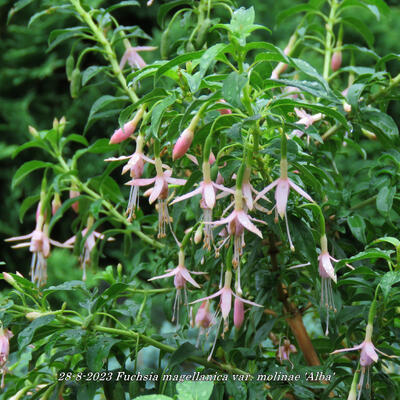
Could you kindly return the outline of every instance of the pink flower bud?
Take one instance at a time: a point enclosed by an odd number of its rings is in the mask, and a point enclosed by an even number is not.
[[[209,164],[212,165],[215,161],[216,160],[215,156],[213,152],[210,152],[209,160]]]
[[[234,304],[234,324],[236,329],[239,330],[241,327],[244,321],[244,305],[242,301],[238,298],[235,297]]]
[[[332,71],[336,71],[341,67],[342,61],[342,55],[341,51],[335,51],[333,55],[331,61],[331,67]]]
[[[58,193],[55,193],[54,197],[51,204],[52,206],[52,215],[54,215],[58,210],[61,206],[62,205],[60,197]]]
[[[173,160],[176,160],[180,158],[185,155],[189,148],[193,140],[194,135],[194,131],[189,128],[188,128],[183,131],[175,144],[173,151]]]
[[[124,124],[123,128],[120,128],[114,131],[114,133],[111,138],[109,144],[114,144],[119,143],[129,138],[134,132],[136,128],[137,123],[135,119],[134,117],[134,119]]]
[[[197,229],[194,236],[194,242],[195,244],[199,244],[200,243],[202,239],[203,229],[203,225],[201,224]]]
[[[218,110],[221,115],[232,114],[232,110],[226,108],[224,109],[220,109]],[[223,99],[221,99],[217,101],[219,102],[217,103],[221,103],[223,104],[227,102]]]
[[[70,199],[77,197],[80,195],[80,192],[75,190],[71,190],[70,189],[69,194]],[[79,211],[79,202],[77,201],[78,202],[74,202],[71,207],[77,214]]]

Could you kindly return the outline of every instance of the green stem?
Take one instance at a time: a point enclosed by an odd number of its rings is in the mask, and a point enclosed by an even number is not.
[[[116,55],[111,46],[109,42],[103,32],[96,24],[93,20],[91,16],[81,5],[79,0],[70,0],[71,4],[75,7],[76,10],[92,31],[97,41],[101,44],[105,51],[106,56],[112,67],[114,73],[116,77],[120,83],[123,89],[127,94],[133,103],[136,103],[139,99],[133,89],[128,87],[126,80],[119,66]]]
[[[323,72],[324,80],[328,80],[329,76],[329,70],[332,54],[332,47],[333,29],[335,22],[336,15],[336,10],[338,6],[337,0],[332,0],[331,4],[331,8],[327,24],[326,25],[325,49],[324,67]]]
[[[379,98],[385,95],[389,92],[396,86],[400,84],[400,72],[395,78],[391,79],[390,84],[386,87],[382,89],[373,95],[371,95],[368,99],[368,103],[372,103]]]

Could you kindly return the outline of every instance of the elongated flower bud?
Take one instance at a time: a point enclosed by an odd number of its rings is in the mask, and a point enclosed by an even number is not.
[[[331,61],[331,67],[332,71],[336,71],[341,67],[342,61],[342,52],[340,51],[335,51],[333,55]]]
[[[111,138],[109,142],[111,144],[116,144],[126,140],[127,139],[135,132],[137,125],[140,121],[143,115],[144,111],[144,107],[141,107],[137,112],[134,118],[130,121],[124,124],[123,128],[120,128],[114,131],[114,133]]]
[[[52,206],[52,215],[54,215],[58,210],[61,206],[62,205],[60,197],[58,193],[55,193],[54,197],[51,204]]]
[[[70,199],[77,197],[80,195],[80,192],[75,190],[71,190],[70,189],[69,194]],[[78,202],[74,202],[71,207],[77,214],[79,211],[79,202],[77,201]]]
[[[30,321],[32,321],[42,316],[43,314],[39,312],[33,311],[34,312],[30,312],[25,315],[26,318]]]
[[[175,144],[173,151],[173,160],[176,160],[180,158],[185,155],[189,148],[193,140],[194,135],[194,131],[190,128],[186,128],[181,134],[176,143]]]
[[[241,327],[244,321],[244,305],[242,301],[240,299],[236,298],[235,297],[234,304],[234,324],[236,329],[239,330]]]
[[[203,229],[204,227],[202,223],[197,229],[194,236],[194,242],[195,244],[199,244],[201,242],[203,233]]]

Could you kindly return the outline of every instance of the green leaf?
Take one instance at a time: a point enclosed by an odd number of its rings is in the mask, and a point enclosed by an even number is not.
[[[95,307],[96,310],[102,308],[106,303],[111,301],[115,299],[118,295],[124,292],[129,286],[128,284],[122,283],[115,283],[103,292],[98,298]]]
[[[167,97],[161,101],[155,106],[153,108],[151,114],[151,130],[152,134],[155,138],[159,136],[159,131],[163,114],[167,109],[169,107],[176,101],[176,96],[174,92],[173,94]]]
[[[365,233],[366,225],[364,220],[361,216],[357,215],[355,215],[348,218],[347,222],[354,237],[358,240],[363,243],[366,243],[366,237]]]
[[[55,315],[45,315],[36,319],[30,323],[30,325],[20,332],[18,336],[18,340],[19,348],[23,348],[30,344],[32,340],[34,334],[36,330],[40,328],[49,324],[55,319]]]
[[[155,80],[157,80],[168,71],[173,68],[181,64],[201,58],[205,51],[201,50],[202,51],[199,51],[183,54],[164,64],[159,68],[155,76]]]
[[[347,94],[347,98],[349,102],[353,109],[358,109],[359,107],[359,99],[365,87],[365,84],[353,84],[349,89]]]
[[[30,196],[25,198],[21,206],[20,205],[19,215],[19,219],[21,223],[22,223],[24,215],[25,215],[26,211],[30,208],[36,203],[40,200],[40,195],[33,195],[35,196]]]
[[[385,298],[387,298],[393,285],[399,282],[400,282],[400,271],[389,271],[383,276],[381,280],[380,285],[381,288]]]
[[[32,160],[25,163],[16,171],[12,180],[12,188],[13,188],[18,184],[29,174],[34,171],[38,169],[50,167],[51,168],[55,167],[52,163],[48,162],[40,161],[36,160]]]
[[[109,13],[116,9],[123,7],[132,6],[140,6],[140,4],[138,1],[134,0],[124,0],[126,1],[121,1],[114,5],[113,5],[105,10]]]
[[[193,1],[187,0],[176,0],[172,1],[169,1],[161,5],[160,5],[157,17],[157,22],[163,29],[165,26],[165,19],[169,11],[176,7],[186,5],[192,6],[193,5]]]
[[[398,246],[400,249],[400,240],[396,239],[398,238],[390,237],[382,237],[372,242],[371,244],[382,243],[382,242],[386,242],[391,244],[397,248]]]
[[[51,286],[48,288],[43,290],[44,296],[45,297],[50,294],[56,292],[62,291],[63,290],[67,291],[74,290],[74,291],[78,288],[85,289],[86,291],[86,283],[82,281],[72,280],[73,281],[68,281],[56,286]]]
[[[237,107],[241,107],[241,92],[243,88],[247,82],[247,78],[243,75],[240,74],[234,71],[228,75],[223,84],[222,93],[224,99],[229,103]]]
[[[203,381],[186,381],[177,383],[176,388],[178,395],[178,400],[208,400],[211,395],[213,390],[214,384],[213,382]]]
[[[382,215],[387,216],[389,213],[391,209],[393,204],[393,200],[396,192],[396,187],[391,187],[385,186],[380,189],[376,201],[376,205],[378,210]]]
[[[376,18],[378,21],[380,18],[379,8],[373,5],[368,5],[363,2],[364,1],[356,0],[344,0],[340,6],[340,9],[345,9],[353,7],[360,7],[365,9],[371,12]],[[356,13],[356,10],[352,11]]]
[[[110,350],[115,343],[119,342],[119,339],[103,336],[97,336],[96,338],[97,342],[89,347],[86,355],[88,366],[90,370],[95,372],[100,370],[108,358]]]
[[[132,400],[173,400],[173,398],[164,395],[158,394],[153,394],[151,395],[144,395],[137,397],[136,397]]]
[[[102,71],[103,71],[107,68],[104,66],[100,66],[94,65],[89,67],[82,72],[82,86],[84,86],[95,76]]]
[[[356,18],[352,17],[344,17],[342,22],[346,23],[356,29],[361,35],[365,40],[369,47],[372,47],[374,42],[374,36],[370,28],[362,21]]]
[[[169,361],[169,365],[170,369],[186,360],[191,356],[199,353],[199,350],[192,344],[188,342],[185,342],[180,346],[172,353]]]
[[[73,37],[88,37],[88,35],[84,33],[87,32],[87,28],[84,26],[78,26],[74,27],[54,30],[50,33],[48,42],[49,46],[47,51],[49,52],[53,49],[63,41],[69,39]]]
[[[303,12],[316,12],[315,8],[307,4],[299,4],[301,5],[297,5],[285,9],[278,14],[276,20],[276,24],[279,25],[286,19],[296,14]]]
[[[377,132],[387,139],[392,140],[398,139],[399,134],[399,130],[395,122],[392,117],[387,114],[375,109],[371,110],[366,107],[361,109],[363,119],[367,122],[373,125],[374,127],[379,129],[379,132]]]
[[[7,23],[8,24],[11,19],[13,15],[22,9],[27,6],[35,0],[19,0],[17,1],[16,1],[12,8],[10,10],[8,14]]]

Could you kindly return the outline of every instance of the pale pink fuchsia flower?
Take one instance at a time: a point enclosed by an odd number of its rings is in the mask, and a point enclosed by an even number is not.
[[[208,300],[204,300],[206,301],[203,301],[196,314],[195,321],[195,325],[199,328],[204,330],[209,328],[212,325],[213,321],[213,317],[210,311],[209,312],[210,303]]]
[[[185,179],[171,178],[172,172],[170,169],[163,171],[161,160],[158,156],[155,160],[156,171],[157,175],[153,178],[148,178],[134,179],[126,184],[139,187],[154,184],[149,197],[149,203],[151,204],[156,200],[158,200],[157,208],[158,212],[158,222],[159,230],[158,237],[161,238],[166,236],[166,224],[170,224],[170,219],[167,206],[168,188],[168,184],[180,185],[181,186],[187,183]]]
[[[96,240],[102,240],[106,237],[104,235],[96,231],[92,230],[87,237],[84,243],[83,247],[82,252],[79,257],[80,264],[83,271],[82,280],[86,280],[86,267],[91,265],[91,254],[96,245]],[[89,217],[87,223],[87,227],[82,230],[81,234],[82,238],[86,238],[85,237],[91,229],[94,221],[92,217]],[[76,242],[77,237],[78,236],[74,235],[63,244],[68,247],[72,247]],[[115,238],[109,237],[106,241],[113,241]]]
[[[261,232],[251,221],[255,221],[266,224],[265,222],[249,216],[243,204],[243,193],[241,189],[236,189],[235,193],[234,210],[229,216],[221,219],[221,220],[213,222],[214,225],[227,225],[228,234],[234,237],[234,249],[233,264],[235,268],[239,265],[239,257],[242,253],[244,245],[244,229],[246,229],[257,235],[261,238],[263,237]]]
[[[203,210],[203,218],[205,229],[205,236],[204,241],[205,247],[209,249],[211,248],[212,236],[211,224],[212,222],[212,211],[215,205],[216,199],[216,190],[218,189],[224,192],[235,194],[232,190],[225,187],[212,181],[211,179],[210,162],[203,162],[203,181],[200,182],[198,188],[184,195],[177,197],[171,204],[171,205],[176,203],[187,199],[196,195],[201,195],[202,197],[200,203],[200,205]]]
[[[174,276],[174,285],[177,291],[174,304],[172,321],[175,321],[175,317],[177,320],[178,325],[179,323],[179,306],[181,302],[181,289],[184,289],[185,305],[187,302],[186,282],[190,283],[197,288],[200,288],[200,285],[191,277],[191,273],[199,275],[205,272],[201,272],[189,271],[185,266],[184,252],[180,248],[179,253],[179,259],[178,266],[172,270],[170,270],[166,273],[162,275],[154,277],[149,279],[149,281],[171,277]]]
[[[221,115],[223,115],[232,114],[232,110],[231,110],[227,108],[223,108],[225,109],[220,109],[218,110]],[[218,103],[225,104],[226,104],[226,101],[224,99],[220,99],[219,101],[218,99]]]
[[[144,135],[138,135],[136,142],[136,150],[131,156],[127,156],[113,157],[105,159],[105,161],[114,161],[129,160],[124,166],[122,170],[122,175],[129,171],[130,171],[130,177],[134,179],[138,179],[142,176],[144,168],[146,162],[154,164],[154,161],[149,158],[143,154],[144,139]],[[130,191],[126,213],[129,222],[135,217],[135,210],[139,208],[139,186],[132,185]]]
[[[4,379],[6,372],[6,364],[8,359],[10,347],[9,343],[9,339],[13,337],[12,333],[9,329],[5,329],[1,327],[0,330],[0,370],[2,375],[1,384],[1,389],[4,389],[5,385],[4,383]]]
[[[280,362],[281,363],[284,361],[289,361],[293,368],[293,365],[290,359],[290,354],[294,353],[298,353],[296,347],[292,344],[291,344],[289,340],[285,339],[283,342],[283,345],[279,345],[278,349],[276,353],[276,357]]]
[[[132,47],[128,42],[126,45],[126,49],[120,62],[120,69],[122,70],[127,62],[131,68],[136,69],[134,68],[140,69],[144,68],[147,64],[139,54],[138,52],[145,51],[153,51],[157,49],[157,47],[149,46],[142,46]]]
[[[332,265],[331,260],[339,262],[331,256],[328,251],[327,239],[326,235],[323,235],[320,240],[321,244],[321,252],[318,258],[319,264],[318,270],[321,278],[321,305],[325,306],[326,310],[326,328],[325,335],[328,335],[329,331],[329,310],[336,311],[332,289],[332,280],[337,284],[337,277],[334,269]]]
[[[50,254],[50,244],[59,247],[65,247],[69,248],[70,246],[63,244],[48,237],[48,224],[44,222],[44,218],[42,214],[39,214],[36,221],[36,226],[33,232],[29,234],[5,239],[5,241],[24,241],[29,239],[31,240],[11,246],[14,248],[18,248],[29,247],[29,249],[32,253],[31,270],[31,278],[32,282],[36,283],[38,287],[43,286],[47,280],[47,259]]]
[[[361,350],[360,355],[361,374],[359,383],[358,387],[359,391],[357,399],[358,400],[360,399],[365,375],[367,371],[367,388],[369,385],[369,369],[372,364],[378,361],[379,356],[378,356],[377,352],[385,356],[391,358],[395,356],[390,356],[384,353],[379,350],[373,345],[372,340],[373,324],[367,323],[365,339],[360,345],[351,348],[347,348],[336,350],[330,354],[337,354],[343,352]]]
[[[302,189],[291,180],[288,177],[288,164],[286,158],[282,158],[280,164],[280,177],[274,181],[269,185],[262,190],[257,196],[255,201],[256,201],[276,186],[275,195],[275,199],[276,203],[274,207],[277,213],[280,217],[285,219],[286,223],[287,232],[291,250],[293,251],[294,247],[291,238],[287,221],[286,214],[287,204],[290,188],[294,189],[298,193],[307,200],[311,202],[315,201]],[[278,217],[276,216],[275,220],[277,223]]]
[[[222,338],[227,330],[229,325],[228,320],[229,316],[232,306],[232,296],[236,299],[238,299],[242,302],[253,306],[262,307],[262,306],[258,304],[242,298],[237,294],[234,293],[231,288],[232,275],[232,271],[225,271],[225,282],[223,287],[215,293],[211,295],[204,298],[199,299],[192,302],[189,304],[194,304],[200,302],[206,301],[216,297],[220,297],[219,307],[221,311],[222,318],[224,321],[224,329],[222,333]],[[222,320],[221,319],[218,325],[216,337],[209,356],[207,360],[210,360],[214,350],[217,338],[220,325]]]
[[[116,144],[126,140],[127,139],[135,132],[137,125],[140,121],[145,111],[145,106],[141,106],[138,110],[133,119],[129,122],[125,123],[123,127],[116,130],[114,132],[110,139],[109,143],[112,144]]]
[[[335,51],[332,56],[331,63],[331,67],[332,71],[336,71],[341,67],[342,61],[342,52],[340,51]]]

